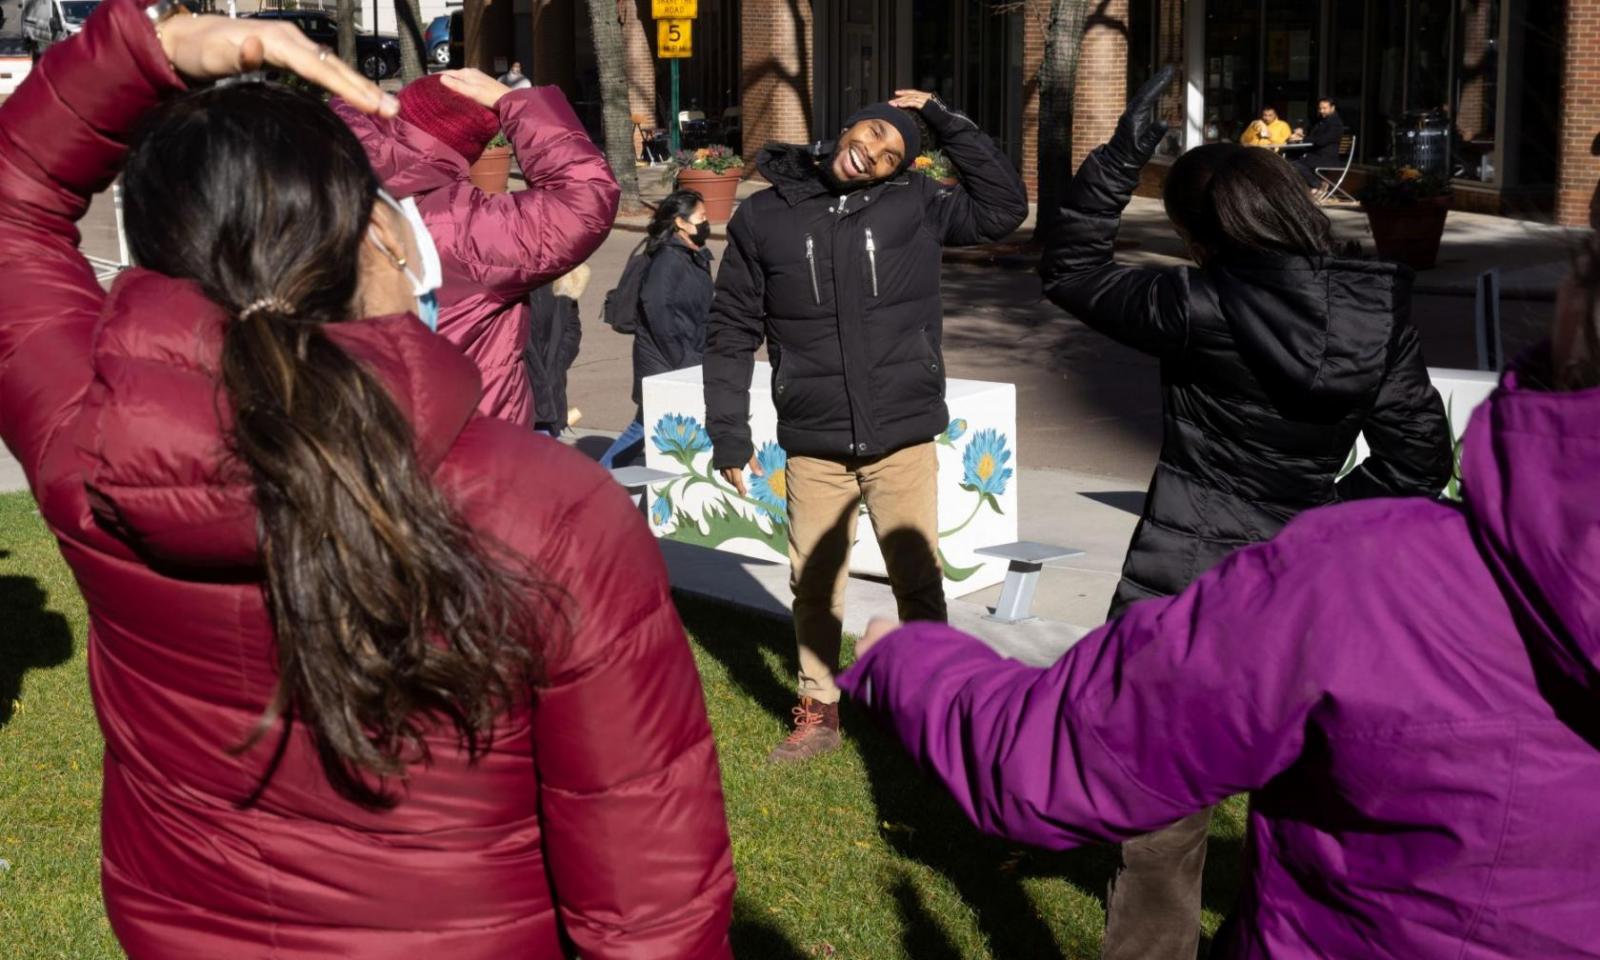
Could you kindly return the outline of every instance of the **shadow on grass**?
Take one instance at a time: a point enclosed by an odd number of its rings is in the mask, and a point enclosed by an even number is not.
[[[21,694],[24,677],[31,670],[52,668],[67,662],[73,654],[71,629],[64,615],[46,609],[46,593],[34,578],[0,575],[0,623],[6,624],[4,640],[0,645],[0,728],[6,726],[12,718],[15,703]],[[0,558],[10,556],[8,552],[0,551]]]
[[[730,939],[734,956],[741,958],[759,958],[763,960],[807,960],[807,956],[777,927],[762,919],[739,915],[740,911],[736,909],[736,914],[730,928]]]
[[[795,656],[792,626],[787,622],[731,608],[676,592],[674,598],[682,620],[689,633],[699,639],[704,650],[724,665],[737,690],[784,723],[790,722],[797,699],[794,683],[784,684],[775,676],[764,655],[764,651],[772,651],[784,664],[792,664]]]

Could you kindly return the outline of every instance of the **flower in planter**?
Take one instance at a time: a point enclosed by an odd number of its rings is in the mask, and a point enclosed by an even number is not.
[[[1450,180],[1446,177],[1424,171],[1414,166],[1396,166],[1392,164],[1381,168],[1370,178],[1365,186],[1358,194],[1358,198],[1364,206],[1408,206],[1424,200],[1450,195],[1452,191]]]
[[[722,176],[732,171],[742,172],[744,161],[740,155],[726,145],[715,145],[694,150],[680,150],[666,163],[663,181],[670,185],[680,171],[687,170],[708,171]]]
[[[486,149],[502,148],[510,147],[510,141],[503,130],[497,132],[491,140],[486,144]]]
[[[958,175],[953,165],[941,150],[936,149],[923,152],[913,162],[912,169],[938,181],[956,179]]]

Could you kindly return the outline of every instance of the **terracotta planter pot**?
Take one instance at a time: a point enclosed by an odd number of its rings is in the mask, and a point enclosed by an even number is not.
[[[507,191],[509,174],[513,158],[513,152],[510,146],[487,148],[480,157],[469,169],[469,175],[472,183],[480,189],[489,193],[503,193]]]
[[[1399,262],[1418,270],[1435,267],[1446,217],[1453,201],[1453,196],[1445,195],[1422,200],[1407,206],[1361,206],[1368,218],[1378,255],[1382,258]]]
[[[725,223],[731,218],[739,184],[743,178],[743,171],[738,167],[721,174],[705,170],[682,169],[676,173],[677,188],[694,190],[701,194],[704,201],[708,220],[714,223]]]

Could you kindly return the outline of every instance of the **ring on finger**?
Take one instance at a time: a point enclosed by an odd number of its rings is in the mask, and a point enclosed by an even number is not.
[[[324,45],[319,45],[318,56],[318,61],[326,61],[331,52],[330,48]]]

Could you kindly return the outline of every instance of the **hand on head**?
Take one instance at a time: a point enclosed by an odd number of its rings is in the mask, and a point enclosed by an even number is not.
[[[467,69],[447,71],[439,75],[446,89],[462,95],[487,108],[494,109],[501,98],[511,91],[510,87],[477,69]]]
[[[165,55],[179,73],[195,79],[218,79],[271,66],[292,72],[363,111],[393,118],[399,111],[398,101],[288,22],[230,18],[218,16],[179,16],[165,20],[158,31]]]

